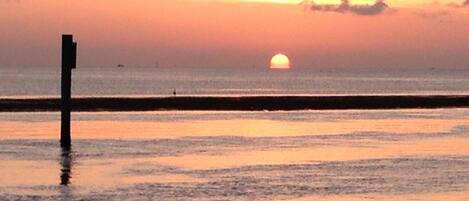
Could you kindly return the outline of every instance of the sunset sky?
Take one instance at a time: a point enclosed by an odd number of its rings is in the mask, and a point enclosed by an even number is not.
[[[59,66],[60,37],[61,33],[73,33],[79,45],[79,66],[84,67],[114,66],[121,63],[131,66],[154,66],[157,60],[161,67],[220,68],[235,68],[268,67],[272,56],[279,53],[288,55],[294,68],[469,68],[469,1],[399,0],[380,1],[354,0],[347,1],[333,0],[300,1],[296,0],[0,0],[0,68],[33,67],[55,67]]]

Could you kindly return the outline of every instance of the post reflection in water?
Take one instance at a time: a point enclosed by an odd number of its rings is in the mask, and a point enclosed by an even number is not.
[[[61,162],[60,160],[61,168],[60,181],[60,185],[64,186],[68,186],[70,183],[70,182],[72,171],[71,172],[72,166],[72,152],[71,148],[65,149],[67,148],[63,148],[61,152]]]

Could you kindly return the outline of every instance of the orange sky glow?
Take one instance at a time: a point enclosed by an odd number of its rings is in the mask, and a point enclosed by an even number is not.
[[[412,67],[463,68],[469,66],[469,25],[469,6],[463,6],[463,1],[445,1],[415,0],[411,1],[395,0],[386,1],[387,9],[369,12],[362,9],[342,11],[325,11],[320,5],[314,10],[297,0],[164,0],[160,1],[136,0],[71,0],[67,1],[51,0],[37,0],[33,1],[0,1],[0,23],[2,27],[0,34],[0,67],[56,66],[59,62],[60,33],[73,33],[79,43],[79,65],[87,67],[112,66],[117,62],[140,66],[152,66],[157,60],[163,67],[202,67],[221,68],[263,66],[268,67],[271,57],[278,52],[282,52],[289,56],[297,68],[385,67],[405,68]],[[341,4],[341,0],[316,0],[316,5]],[[375,1],[360,0],[350,1],[352,5],[373,5]]]

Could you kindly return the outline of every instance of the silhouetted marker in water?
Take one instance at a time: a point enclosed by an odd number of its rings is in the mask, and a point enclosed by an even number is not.
[[[67,149],[71,148],[71,134],[70,130],[71,112],[71,88],[72,80],[71,82],[72,73],[72,69],[76,69],[76,63],[77,43],[73,42],[73,35],[62,35],[62,61],[61,93],[61,140],[60,140],[62,148]]]
[[[173,95],[176,96],[177,94],[176,89],[173,89]]]
[[[72,164],[72,160],[71,149],[62,149],[61,156],[61,168],[60,181],[60,185],[62,185],[66,186],[70,184]]]

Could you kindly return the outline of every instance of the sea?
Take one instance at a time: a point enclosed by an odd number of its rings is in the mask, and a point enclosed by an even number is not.
[[[223,96],[250,95],[360,95],[401,94],[445,94],[469,94],[469,69],[355,69],[310,69],[271,70],[262,68],[242,69],[219,69],[195,68],[191,69],[179,68],[163,68],[125,67],[121,68],[113,67],[80,67],[73,72],[72,96],[164,96],[171,95],[174,90],[180,95],[194,96],[219,95]],[[0,68],[0,97],[21,96],[60,96],[60,69],[48,67]]]
[[[130,112],[72,112],[72,150],[60,150],[60,112],[32,112],[0,113],[0,200],[194,200],[201,201],[210,200],[363,201],[469,201],[469,108],[443,108],[437,109],[351,110],[246,111],[168,111]],[[287,70],[249,69],[146,68],[129,66],[124,68],[110,67],[83,67],[73,71],[72,97],[104,96],[131,97],[173,96],[175,90],[178,96],[251,96],[276,95],[280,96],[311,95],[324,96],[347,95],[469,95],[469,69],[293,69]],[[0,98],[25,98],[58,97],[60,90],[60,72],[58,68],[0,68]]]

